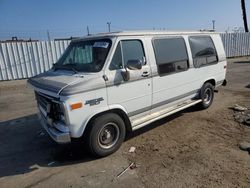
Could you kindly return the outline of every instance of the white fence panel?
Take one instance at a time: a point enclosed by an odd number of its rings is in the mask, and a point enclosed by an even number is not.
[[[250,33],[222,33],[221,36],[224,46],[227,58],[228,57],[235,57],[246,56],[250,56]]]
[[[37,75],[50,69],[53,65],[58,59],[67,47],[71,41],[50,41],[52,42],[44,41],[40,41],[38,42],[18,42],[0,43],[0,80],[10,80],[28,78]]]

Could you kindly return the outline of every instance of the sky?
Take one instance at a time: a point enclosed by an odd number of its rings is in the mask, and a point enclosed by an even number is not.
[[[87,34],[87,27],[88,25],[90,33],[108,32],[108,27],[107,22],[111,22],[111,31],[132,30],[148,30],[155,29],[178,30],[189,30],[212,29],[212,20],[215,20],[216,31],[221,31],[232,30],[243,27],[243,24],[240,0],[0,0],[0,40],[9,39],[14,36],[26,39],[30,38],[34,39],[47,40],[47,30],[51,38],[58,38],[74,36],[83,36]],[[249,25],[250,27],[250,0],[246,0],[246,5]]]

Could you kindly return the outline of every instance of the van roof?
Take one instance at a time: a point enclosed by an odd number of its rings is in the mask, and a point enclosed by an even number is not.
[[[220,34],[217,32],[207,30],[201,31],[169,31],[159,30],[161,31],[153,30],[140,30],[138,31],[120,31],[116,32],[100,33],[87,36],[76,39],[74,39],[74,41],[83,40],[81,39],[96,38],[109,37],[126,36],[140,36],[157,35],[177,35],[194,34]]]

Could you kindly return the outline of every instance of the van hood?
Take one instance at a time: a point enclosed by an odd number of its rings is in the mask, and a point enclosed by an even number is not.
[[[44,73],[38,75],[29,79],[28,78],[28,83],[32,86],[33,86],[35,90],[41,90],[48,93],[52,93],[57,96],[62,95],[67,96],[65,95],[70,95],[82,92],[89,90],[93,90],[101,87],[105,87],[105,82],[101,75],[98,73],[88,73],[78,74],[72,73],[72,71],[63,70],[59,70],[55,71],[51,70]]]

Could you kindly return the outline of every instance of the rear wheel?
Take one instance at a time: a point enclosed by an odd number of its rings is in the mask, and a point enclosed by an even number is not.
[[[212,104],[214,96],[214,87],[211,83],[207,82],[208,83],[205,83],[201,89],[200,97],[202,100],[202,101],[199,105],[200,108],[202,109],[206,109]]]
[[[88,135],[88,146],[90,150],[95,156],[99,157],[103,157],[111,154],[118,150],[124,140],[125,136],[125,125],[122,119],[119,115],[113,113],[109,113],[100,116],[95,119],[94,120],[91,126],[91,128]]]

